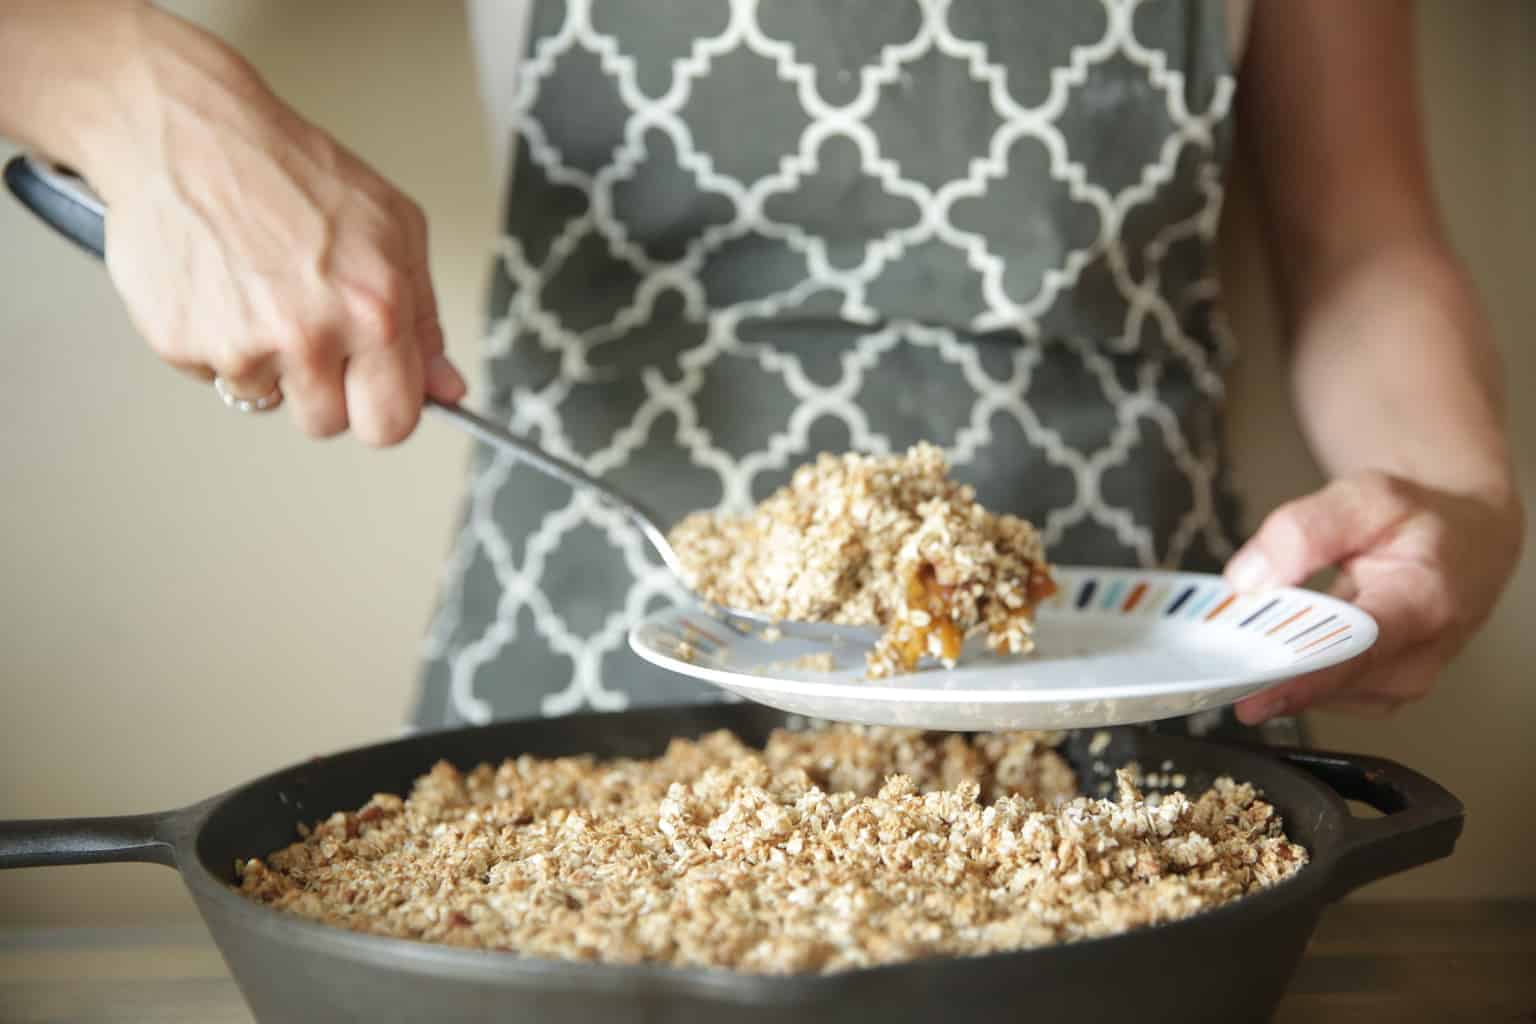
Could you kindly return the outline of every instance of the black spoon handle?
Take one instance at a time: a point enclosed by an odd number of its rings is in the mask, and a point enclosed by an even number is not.
[[[21,202],[48,225],[98,259],[104,258],[104,230],[105,206],[81,178],[66,169],[48,164],[33,156],[23,155],[12,158],[5,166],[4,177],[6,185]]]

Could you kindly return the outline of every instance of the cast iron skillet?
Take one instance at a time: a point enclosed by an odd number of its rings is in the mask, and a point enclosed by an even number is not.
[[[1282,814],[1290,836],[1311,851],[1311,863],[1290,880],[1251,897],[1180,922],[1066,946],[964,959],[937,959],[822,976],[767,977],[708,970],[548,961],[360,934],[307,921],[248,901],[230,889],[236,859],[266,854],[297,839],[295,825],[361,806],[377,791],[403,792],[440,757],[464,769],[512,755],[654,756],[672,739],[724,728],[757,745],[773,727],[795,723],[777,710],[734,703],[529,720],[413,736],[298,764],[182,810],[126,817],[0,823],[0,868],[114,861],[148,861],[178,868],[251,1009],[262,1022],[423,1020],[476,1022],[517,1018],[566,1022],[651,1021],[749,1022],[837,1020],[983,1022],[1017,1020],[1236,1022],[1269,1018],[1325,905],[1360,885],[1450,854],[1462,825],[1463,805],[1439,785],[1397,764],[1353,755],[1250,749],[1120,728],[1098,755],[1087,750],[1092,732],[1070,737],[1063,751],[1089,785],[1104,775],[1093,766],[1137,760],[1150,771],[1170,760],[1196,791],[1222,773],[1257,785]],[[1370,820],[1351,816],[1344,797],[1369,803],[1385,815]]]

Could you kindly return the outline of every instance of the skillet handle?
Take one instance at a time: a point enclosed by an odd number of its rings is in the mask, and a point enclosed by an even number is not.
[[[23,155],[12,158],[4,167],[5,184],[22,203],[48,225],[98,259],[104,256],[104,204],[79,177],[66,169],[52,165],[35,156]]]
[[[150,862],[175,867],[174,848],[171,838],[172,813],[113,817],[0,821],[0,869],[112,862]]]
[[[1392,761],[1368,756],[1304,750],[1282,750],[1274,752],[1288,763],[1306,771],[1325,782],[1343,798],[1363,802],[1381,812],[1383,817],[1366,819],[1350,816],[1342,823],[1341,852],[1329,887],[1334,900],[1368,883],[1450,855],[1463,828],[1465,813],[1463,803],[1447,790],[1425,776]]]
[[[0,869],[105,862],[152,862],[174,867],[174,849],[169,836],[169,813],[117,817],[0,821]],[[76,174],[31,155],[20,155],[5,163],[4,183],[20,202],[56,231],[99,260],[104,256],[105,205]]]

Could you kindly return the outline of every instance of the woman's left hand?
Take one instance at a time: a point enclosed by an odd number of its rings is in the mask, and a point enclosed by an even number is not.
[[[1240,592],[1300,584],[1322,569],[1336,566],[1340,572],[1331,592],[1370,613],[1381,627],[1377,643],[1364,654],[1340,665],[1307,675],[1244,700],[1235,707],[1240,720],[1250,725],[1315,706],[1378,718],[1429,694],[1443,668],[1484,621],[1515,568],[1524,534],[1524,514],[1513,488],[1491,497],[1455,494],[1374,471],[1344,478],[1275,510],[1227,566],[1226,577]]]

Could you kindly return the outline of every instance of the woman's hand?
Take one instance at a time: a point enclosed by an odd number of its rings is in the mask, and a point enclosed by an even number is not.
[[[1245,700],[1236,707],[1238,718],[1249,725],[1314,706],[1379,717],[1428,694],[1442,669],[1487,617],[1517,563],[1524,530],[1523,514],[1513,489],[1488,496],[1451,494],[1380,473],[1364,473],[1340,480],[1274,511],[1228,565],[1226,578],[1241,591],[1300,584],[1320,570],[1336,565],[1340,571],[1332,592],[1369,612],[1381,627],[1377,643],[1359,658],[1295,680]]]
[[[29,133],[83,174],[108,204],[106,263],[137,328],[165,362],[202,379],[218,375],[237,398],[259,399],[279,387],[297,423],[308,434],[322,438],[349,429],[370,445],[396,444],[414,430],[425,394],[453,402],[464,394],[463,380],[447,360],[428,265],[426,220],[416,205],[322,131],[283,104],[244,60],[209,34],[145,4],[91,1],[40,7],[34,25],[51,16],[55,35],[70,38],[62,20],[75,13],[81,32],[98,32],[113,45],[110,87],[59,86],[55,113],[67,127]],[[34,84],[43,108],[54,98],[47,81]]]

